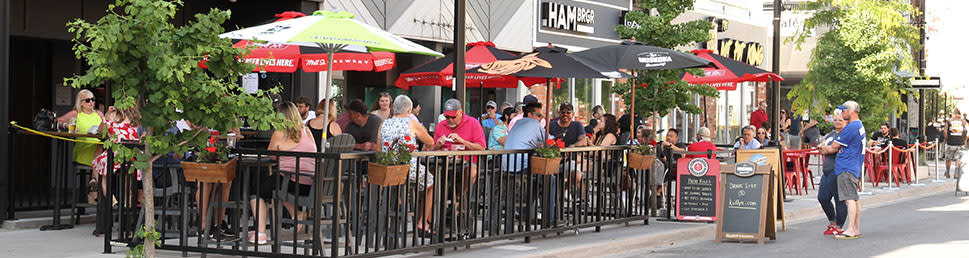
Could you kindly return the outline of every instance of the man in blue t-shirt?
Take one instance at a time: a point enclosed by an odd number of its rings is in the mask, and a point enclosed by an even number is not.
[[[863,125],[858,116],[861,107],[854,101],[847,101],[837,108],[842,110],[842,116],[848,123],[830,146],[821,146],[822,152],[829,153],[837,152],[835,163],[835,174],[837,178],[837,188],[839,199],[845,202],[847,209],[847,216],[844,231],[837,235],[835,239],[855,239],[861,237],[860,228],[860,204],[858,194],[858,181],[860,177],[865,154],[866,133]]]

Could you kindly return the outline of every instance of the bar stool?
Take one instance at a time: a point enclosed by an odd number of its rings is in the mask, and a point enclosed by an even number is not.
[[[93,173],[93,168],[90,166],[74,162],[73,165],[74,177],[76,181],[72,192],[71,205],[73,224],[78,225],[80,221],[80,217],[82,214],[86,214],[86,208],[96,206],[85,202],[79,204],[78,201],[79,192],[83,190],[85,194],[90,191],[90,187],[85,179],[89,178]],[[100,191],[100,178],[96,178],[95,190]]]

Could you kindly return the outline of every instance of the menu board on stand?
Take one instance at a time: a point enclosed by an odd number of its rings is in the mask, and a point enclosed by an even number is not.
[[[774,197],[770,192],[772,185],[770,165],[759,166],[751,162],[741,162],[734,164],[723,164],[719,183],[721,191],[718,195],[720,204],[717,211],[717,223],[716,242],[731,241],[755,241],[761,244],[765,243],[765,238],[776,239],[776,231],[769,230],[769,224],[777,223],[768,208]]]
[[[718,199],[716,195],[719,191],[720,165],[719,161],[715,159],[699,158],[682,158],[677,161],[676,208],[676,219],[683,221],[693,221],[712,222],[717,220],[717,215]]]

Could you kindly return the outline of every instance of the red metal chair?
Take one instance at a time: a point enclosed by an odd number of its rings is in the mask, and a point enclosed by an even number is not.
[[[893,177],[892,179],[896,184],[896,186],[900,186],[900,181],[906,181],[907,183],[911,181],[911,179],[908,172],[910,168],[909,152],[898,151],[894,147],[890,151],[892,158],[892,173]]]
[[[876,188],[883,178],[887,181],[888,173],[889,173],[887,164],[883,164],[881,161],[881,155],[869,152],[866,159],[866,163],[868,163],[872,184]]]
[[[801,168],[802,168],[799,155],[792,151],[785,151],[783,155],[785,163],[784,168],[785,186],[790,194],[794,194],[801,195],[801,182],[800,184]]]

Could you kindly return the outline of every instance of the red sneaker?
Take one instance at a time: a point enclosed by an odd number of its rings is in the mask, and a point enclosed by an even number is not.
[[[825,231],[824,230],[824,235],[835,235],[840,234],[840,232],[836,227],[832,226],[829,225]]]

